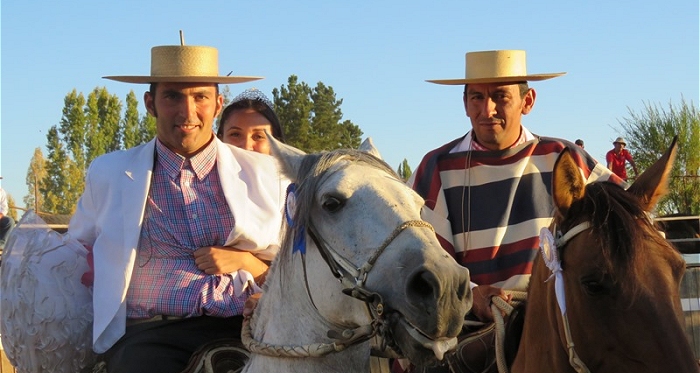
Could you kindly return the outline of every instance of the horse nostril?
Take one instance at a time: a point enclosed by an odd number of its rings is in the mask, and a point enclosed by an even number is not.
[[[408,292],[409,296],[415,297],[418,299],[433,298],[435,292],[439,287],[437,279],[433,273],[425,270],[420,270],[411,277],[408,283]]]

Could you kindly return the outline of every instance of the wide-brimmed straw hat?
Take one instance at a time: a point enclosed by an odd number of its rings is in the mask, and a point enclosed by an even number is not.
[[[134,83],[185,82],[190,83],[215,83],[226,84],[247,82],[262,79],[264,77],[250,76],[220,76],[218,69],[218,49],[207,46],[190,46],[184,45],[166,46],[156,46],[151,49],[151,74],[147,76],[106,76],[102,78],[123,82]]]
[[[491,51],[467,52],[465,57],[466,61],[465,78],[459,79],[433,80],[427,80],[428,82],[446,85],[459,85],[481,83],[516,82],[527,81],[536,81],[554,78],[566,74],[565,72],[542,74],[528,74],[526,67],[526,52],[523,50],[496,50]]]
[[[613,143],[613,145],[617,143],[618,143],[622,144],[626,146],[627,145],[625,141],[622,137],[618,137],[618,139],[617,137]]]

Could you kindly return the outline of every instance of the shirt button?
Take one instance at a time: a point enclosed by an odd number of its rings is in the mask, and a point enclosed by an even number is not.
[[[192,215],[193,220],[194,219],[197,219],[198,217],[198,216],[196,213]]]

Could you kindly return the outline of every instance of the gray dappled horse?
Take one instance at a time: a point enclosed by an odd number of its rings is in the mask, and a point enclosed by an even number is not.
[[[280,161],[286,175],[292,182],[286,208],[288,226],[282,247],[267,276],[264,293],[248,326],[244,326],[244,340],[252,354],[243,372],[369,372],[370,338],[378,334],[386,344],[412,361],[422,364],[442,358],[445,352],[453,347],[471,303],[468,271],[459,265],[441,247],[431,226],[420,219],[423,200],[400,180],[389,166],[369,153],[353,150],[341,150],[307,155],[294,148],[272,140],[274,154]]]

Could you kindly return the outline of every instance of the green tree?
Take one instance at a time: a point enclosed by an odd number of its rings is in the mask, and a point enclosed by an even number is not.
[[[23,199],[24,204],[28,209],[32,209],[38,212],[41,211],[43,203],[43,196],[38,192],[42,189],[47,189],[42,184],[47,176],[46,161],[40,148],[36,147],[30,163],[30,165],[27,171],[26,182],[29,192]]]
[[[140,123],[138,108],[139,103],[133,90],[132,90],[127,94],[126,101],[126,108],[124,118],[122,123],[123,137],[123,145],[125,149],[128,149],[142,143]]]
[[[139,119],[138,102],[132,90],[126,97],[127,103],[124,121],[121,116],[123,104],[116,95],[112,95],[103,87],[91,91],[86,101],[82,93],[78,93],[75,89],[65,97],[60,125],[51,127],[47,135],[47,156],[44,167],[45,173],[38,183],[41,204],[36,205],[44,211],[56,214],[72,214],[79,198],[84,189],[84,180],[88,164],[97,157],[105,153],[137,145],[150,140],[156,135],[155,118],[145,115]],[[27,176],[27,181],[32,196],[27,197],[26,201],[34,201],[35,171],[30,167]]]
[[[79,197],[70,193],[78,188],[70,184],[78,182],[83,183],[82,178],[80,181],[72,179],[79,168],[75,161],[70,158],[62,141],[57,126],[53,126],[49,130],[47,137],[48,142],[47,147],[48,151],[46,172],[47,170],[47,175],[40,184],[40,191],[44,200],[42,210],[52,213],[63,214],[71,214]]]
[[[298,82],[297,76],[290,75],[287,86],[282,85],[279,89],[275,88],[272,93],[276,112],[284,128],[285,136],[288,143],[307,152],[313,152],[343,148],[356,148],[360,145],[362,134],[360,128],[348,120],[342,120],[343,116],[341,109],[342,99],[337,99],[333,88],[320,82],[313,88],[304,82]]]
[[[683,98],[679,106],[669,102],[668,109],[658,105],[644,104],[644,110],[637,114],[629,109],[629,116],[619,121],[625,133],[629,148],[634,149],[633,155],[638,168],[642,171],[651,165],[668,147],[674,135],[679,135],[678,154],[675,161],[668,195],[661,201],[657,207],[659,214],[679,213],[693,215],[700,215],[700,150],[700,109],[692,103],[687,103]]]
[[[7,198],[8,206],[9,210],[7,216],[11,218],[16,221],[18,221],[17,212],[16,208],[15,210],[16,204],[14,199],[11,194],[7,194]]]
[[[404,159],[397,169],[397,173],[402,179],[405,182],[411,177],[412,173],[412,171],[407,159],[405,157]]]

